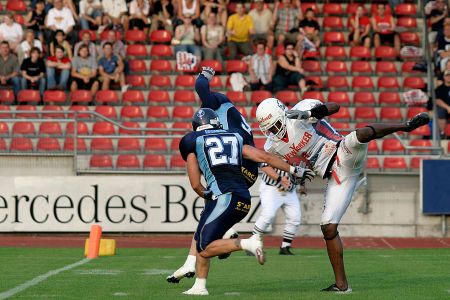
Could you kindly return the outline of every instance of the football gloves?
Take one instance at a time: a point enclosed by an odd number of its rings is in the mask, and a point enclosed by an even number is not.
[[[201,73],[204,77],[208,79],[208,81],[211,81],[215,73],[214,69],[210,67],[202,67],[202,69]]]
[[[307,110],[308,111],[294,110],[287,110],[286,113],[287,118],[292,119],[301,120],[305,120],[311,117],[311,111]]]

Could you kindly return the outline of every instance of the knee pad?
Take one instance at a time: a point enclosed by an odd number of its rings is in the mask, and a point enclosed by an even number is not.
[[[338,230],[337,229],[337,225],[334,229],[334,226],[329,226],[332,224],[327,224],[325,225],[321,225],[321,229],[323,234],[323,236],[326,241],[331,240],[332,240],[338,236],[339,234]]]

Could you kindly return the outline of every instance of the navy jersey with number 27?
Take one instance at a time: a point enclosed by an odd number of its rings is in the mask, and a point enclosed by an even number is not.
[[[247,183],[241,172],[243,158],[242,153],[243,145],[249,144],[248,138],[244,137],[237,131],[232,129],[228,130],[204,130],[196,132],[192,132],[183,137],[179,144],[180,152],[184,160],[187,160],[187,156],[193,152],[197,157],[200,169],[205,179],[209,189],[217,196],[230,192],[246,199],[250,199]]]

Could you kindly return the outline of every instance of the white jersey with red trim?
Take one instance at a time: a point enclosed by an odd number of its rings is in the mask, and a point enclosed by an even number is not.
[[[336,151],[338,142],[345,138],[335,130],[329,123],[324,120],[310,119],[308,120],[293,120],[287,119],[286,125],[287,129],[285,137],[281,140],[277,140],[268,138],[264,147],[267,152],[270,152],[283,158],[291,164],[298,164],[303,161],[308,167],[313,169],[319,176],[324,177],[329,163]],[[292,109],[304,110],[308,110],[321,102],[317,100],[301,103],[306,100],[303,100]]]

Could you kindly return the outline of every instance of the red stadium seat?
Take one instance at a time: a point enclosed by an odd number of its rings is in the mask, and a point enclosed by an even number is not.
[[[275,96],[275,97],[284,103],[291,103],[293,104],[298,102],[299,101],[299,97],[297,95],[294,91],[286,90],[282,90],[284,91],[278,91]]]
[[[122,135],[138,135],[143,133],[139,130],[135,130],[127,129],[119,127],[119,134]],[[122,126],[134,129],[139,129],[141,128],[139,123],[131,121],[125,121],[121,123]]]
[[[116,92],[112,90],[101,90],[96,93],[95,98],[96,103],[111,104],[117,104],[119,101],[118,96]]]
[[[146,86],[144,77],[140,75],[127,75],[126,78],[126,83],[133,87],[140,88],[141,88]]]
[[[121,119],[144,119],[144,114],[140,106],[123,106],[121,109],[120,115]]]
[[[141,146],[138,138],[123,138],[118,140],[118,152],[140,152],[141,150]]]
[[[335,92],[331,92],[328,94],[328,98],[327,101],[330,102],[335,102],[341,105],[343,105],[348,106],[350,103],[349,97],[347,93],[348,92],[333,91]]]
[[[342,15],[343,13],[342,7],[340,3],[325,3],[323,6],[323,13],[329,15]]]
[[[165,139],[161,138],[146,138],[145,141],[144,148],[146,152],[153,152],[166,153],[167,151],[167,147]]]
[[[67,152],[73,152],[75,148],[74,142],[75,142],[74,138],[66,138],[64,141],[64,143],[63,150]],[[77,151],[80,152],[86,152],[87,150],[87,148],[86,143],[84,139],[78,138],[77,141]]]
[[[246,107],[239,106],[237,107],[236,108],[242,116],[246,119],[247,119],[248,115],[247,117],[247,112],[245,108]],[[257,108],[255,105],[253,108],[252,106],[251,114],[252,118],[256,118],[256,108]]]
[[[17,102],[20,103],[25,103],[23,102],[29,103],[27,102],[35,103],[39,103],[41,99],[40,94],[38,90],[20,90],[17,96]]]
[[[331,119],[346,120],[350,120],[351,118],[350,112],[348,108],[346,107],[340,107],[339,111],[336,113],[328,117]]]
[[[397,26],[400,27],[411,29],[417,28],[417,20],[416,18],[406,17],[402,17],[397,19]]]
[[[348,71],[345,62],[341,61],[328,61],[326,65],[326,71],[329,73],[347,73]]]
[[[370,74],[373,72],[372,67],[370,63],[366,61],[353,61],[351,64],[351,73],[354,74]]]
[[[417,62],[415,61],[404,61],[401,68],[402,69],[402,73],[420,73],[420,71],[416,70],[413,69]]]
[[[220,89],[223,87],[222,81],[220,77],[221,76],[214,76],[210,82],[209,84],[211,88],[215,88]]]
[[[227,73],[231,73],[235,72],[246,73],[247,71],[248,65],[244,62],[240,60],[229,60],[227,61],[226,62],[225,69]]]
[[[169,113],[166,106],[150,106],[147,111],[147,116],[148,118],[157,119],[168,119],[169,117]]]
[[[353,96],[353,103],[356,105],[361,105],[366,106],[375,105],[376,103],[373,93],[369,92],[355,92]]]
[[[174,93],[174,102],[177,103],[195,103],[196,101],[195,95],[193,91],[189,90],[176,90]]]
[[[143,164],[145,169],[166,169],[167,167],[167,165],[165,157],[163,155],[155,154],[147,154],[144,158],[144,162]]]
[[[398,90],[400,87],[399,83],[396,77],[380,77],[379,76],[377,86],[378,84],[378,89],[391,90]]]
[[[130,30],[126,30],[125,33],[124,37],[127,42],[145,42],[146,40],[146,36],[145,32],[140,30],[134,29]]]
[[[7,11],[19,11],[24,12],[28,10],[27,5],[24,1],[20,1],[11,0],[7,1],[6,8]]]
[[[165,72],[170,72],[172,71],[172,67],[170,61],[166,60],[152,60],[150,64],[150,71]]]
[[[228,91],[227,90],[226,95],[234,104],[241,103],[246,104],[247,102],[247,98],[245,93],[244,92],[236,91]]]
[[[172,155],[170,159],[170,168],[178,169],[183,168],[185,168],[186,163],[185,162],[182,158],[181,155],[175,154],[176,155]]]
[[[114,125],[111,124],[111,123],[103,121],[99,121],[99,122],[94,123],[92,133],[93,131],[93,135],[113,135],[115,134],[115,130]]]
[[[116,108],[112,106],[102,105],[100,106],[96,106],[95,108],[95,112],[108,118],[113,119],[117,119],[117,115]]]
[[[368,144],[368,152],[373,154],[377,154],[379,151],[378,144],[376,140],[371,140]]]
[[[9,134],[9,127],[7,123],[5,122],[0,122],[0,136],[8,136]]]
[[[378,61],[376,64],[376,72],[381,75],[384,74],[388,73],[392,73],[396,74],[397,72],[397,68],[394,62],[390,61]]]
[[[19,105],[15,107],[17,111],[24,111],[35,112],[37,111],[37,107],[33,105]],[[19,118],[37,118],[39,117],[37,113],[29,113],[24,112],[20,113],[16,113],[16,117]]]
[[[136,59],[132,59],[128,61],[129,65],[130,71],[135,72],[141,72],[139,73],[147,72],[147,66],[145,61],[144,60]]]
[[[75,102],[78,103],[88,103],[92,101],[93,97],[90,91],[84,90],[75,90],[77,91],[72,91],[70,94],[70,100],[73,104]]]
[[[346,52],[344,47],[340,46],[327,46],[325,52],[325,57],[328,59],[344,59],[347,57]]]
[[[323,41],[325,44],[338,43],[342,44],[345,43],[345,37],[343,33],[344,32],[325,32],[323,35]]]
[[[87,113],[83,113],[89,111],[88,107],[83,105],[73,105],[69,107],[69,111],[77,112],[75,113],[69,113],[68,116],[70,118],[75,118],[75,114],[77,118],[91,118],[92,115],[91,115]]]
[[[316,99],[321,101],[324,102],[324,97],[322,92],[318,91],[307,91],[303,93],[302,98],[303,99]]]
[[[346,13],[349,15],[354,15],[356,12],[358,7],[361,6],[361,3],[349,3],[347,4]],[[367,13],[367,10],[365,6],[363,5],[362,5],[364,13]]]
[[[384,138],[382,142],[382,151],[385,153],[403,153],[405,150],[403,146],[399,140],[395,138]]]
[[[94,152],[113,152],[114,150],[112,139],[108,138],[95,138],[91,140],[91,151]]]
[[[13,90],[0,90],[0,103],[8,103],[10,104],[14,102],[15,100],[15,98]]]
[[[140,169],[141,167],[139,159],[136,155],[132,154],[122,154],[118,156],[116,163],[116,167],[119,169]]]
[[[93,168],[113,168],[113,164],[112,157],[108,155],[102,155],[96,154],[98,155],[92,155],[90,159],[90,167]]]
[[[375,48],[375,58],[380,59],[393,59],[395,60],[397,56],[396,50],[392,47],[388,46],[380,46]]]
[[[168,92],[164,90],[152,90],[148,93],[148,97],[147,97],[149,105],[150,104],[154,103],[163,104],[169,104],[170,102],[170,97]]]
[[[31,122],[15,122],[13,125],[12,130],[12,134],[15,135],[35,135],[36,133],[35,127],[33,123]]]
[[[149,83],[151,87],[154,86],[154,87],[163,88],[171,88],[172,85],[171,82],[170,78],[168,76],[160,75],[154,75],[152,76],[151,77]]]
[[[143,104],[145,103],[145,99],[143,94],[142,91],[134,90],[127,90],[126,92],[122,94],[122,102],[127,103],[139,104]]]
[[[59,122],[44,122],[40,124],[39,129],[39,135],[62,135],[62,130],[61,126]]]
[[[352,87],[354,90],[365,89],[365,90],[369,89],[373,89],[374,87],[373,81],[372,81],[371,77],[365,76],[354,76],[352,80]]]
[[[62,106],[54,105],[45,105],[43,106],[42,107],[41,112],[48,111],[62,111],[63,109],[63,107]],[[56,113],[51,112],[53,113],[42,113],[42,118],[61,118],[59,119],[65,118],[65,114],[63,113]]]
[[[309,10],[309,8],[313,10],[315,14],[319,14],[320,12],[319,8],[316,3],[312,3],[305,2],[301,3],[301,9],[304,14],[308,8]]]
[[[187,122],[174,122],[172,125],[172,129],[180,129],[180,131],[172,131],[173,134],[185,134],[191,131],[192,131],[192,127],[191,123]]]
[[[260,103],[264,100],[272,97],[272,93],[268,91],[262,90],[256,90],[258,91],[254,91],[251,93],[251,97],[250,101],[253,103],[259,104]]]
[[[378,158],[374,157],[368,157],[367,161],[366,162],[366,168],[369,169],[380,169],[381,167]]]
[[[37,148],[36,146],[37,151],[46,152],[59,152],[61,151],[61,147],[58,141],[58,139],[54,138],[46,137],[42,137],[44,138],[39,138],[37,144]]]
[[[77,134],[80,135],[89,135],[89,129],[86,123],[82,122],[77,122]],[[66,133],[67,135],[71,135],[75,133],[75,122],[68,122],[66,126]]]
[[[303,60],[301,64],[303,69],[307,72],[312,73],[321,73],[322,71],[320,62],[315,60]]]
[[[175,80],[175,85],[178,89],[179,87],[186,88],[192,88],[195,86],[195,82],[196,78],[192,75],[178,75]]]
[[[431,135],[431,131],[429,126],[422,126],[410,132],[409,135],[425,137],[429,137]]]
[[[43,99],[44,103],[65,103],[66,101],[66,95],[64,91],[52,90],[47,90],[44,92]]]
[[[86,32],[87,33],[90,35],[91,42],[92,40],[95,44],[95,42],[97,38],[96,36],[96,32],[93,30],[80,30],[78,34],[79,41],[80,39],[81,41],[83,36]]]
[[[0,139],[0,151],[7,151],[7,147],[6,143],[4,139]]]
[[[409,107],[407,111],[407,117],[408,119],[412,118],[418,114],[420,113],[427,112],[427,109],[424,107]]]
[[[24,15],[17,13],[13,15],[13,18],[15,22],[23,26],[25,24],[25,20]]]
[[[163,129],[167,129],[167,127],[166,123],[162,122],[151,121],[146,124],[146,129],[156,129],[154,130],[149,130],[145,131],[145,134],[150,135],[154,135],[169,134]]]
[[[366,59],[371,58],[371,51],[367,47],[361,46],[350,47],[350,56],[351,58],[362,59]]]
[[[145,45],[137,44],[127,45],[126,52],[127,56],[144,57],[148,55],[148,53]]]
[[[326,29],[331,29],[335,30],[338,29],[342,29],[344,26],[341,18],[336,16],[328,16],[323,19],[323,27]]]
[[[413,169],[419,169],[421,164],[421,161],[424,159],[429,159],[426,157],[421,156],[419,157],[412,157],[410,160],[410,168]]]
[[[386,169],[407,169],[407,166],[406,161],[404,157],[385,157],[383,163],[383,168]]]
[[[103,41],[108,40],[109,31],[111,30],[103,30],[100,35],[100,39]],[[114,31],[116,35],[116,39],[118,40],[122,40],[121,31],[117,30],[118,31]]]
[[[150,33],[150,41],[153,43],[170,43],[172,39],[172,35],[171,35],[170,31],[164,30],[155,30]]]
[[[403,44],[412,45],[419,45],[420,43],[420,38],[418,34],[419,33],[406,31],[407,32],[402,32],[399,34],[401,43]]]
[[[410,141],[409,145],[415,147],[431,147],[433,146],[431,140],[417,139]],[[411,150],[412,153],[422,153],[426,152],[430,153],[431,151],[432,150],[422,149],[414,149],[416,150]]]
[[[346,77],[342,76],[329,76],[327,81],[327,85],[329,89],[343,89],[347,90],[349,86]]]
[[[32,152],[34,147],[33,146],[32,140],[30,138],[16,137],[11,139],[10,150],[12,152]]]
[[[173,112],[173,118],[177,118],[186,120],[187,119],[191,119],[194,114],[194,108],[191,106],[175,106]]]
[[[415,16],[417,13],[417,9],[415,4],[403,3],[395,6],[395,14],[398,16]]]
[[[377,118],[376,112],[374,108],[372,107],[356,107],[355,110],[355,119],[358,121],[375,121]]]
[[[182,138],[173,138],[170,143],[170,148],[172,152],[175,152],[179,150],[179,146],[181,139]]]
[[[312,81],[310,82],[314,82],[315,85],[313,86],[315,90],[316,89],[322,89],[324,87],[323,82],[320,76],[308,76],[305,78],[305,82]],[[296,86],[292,86],[296,88],[298,87]]]
[[[380,113],[380,119],[383,121],[401,121],[403,118],[402,113],[399,107],[382,107]]]
[[[210,67],[215,70],[216,73],[220,73],[223,71],[222,64],[220,61],[216,60],[202,60],[200,64],[201,67]]]
[[[424,80],[420,77],[405,77],[403,81],[403,88],[406,89],[421,89],[425,88],[426,85]]]
[[[400,96],[398,92],[381,92],[379,95],[379,99],[378,101],[380,105],[400,105],[401,103],[401,101]]]

